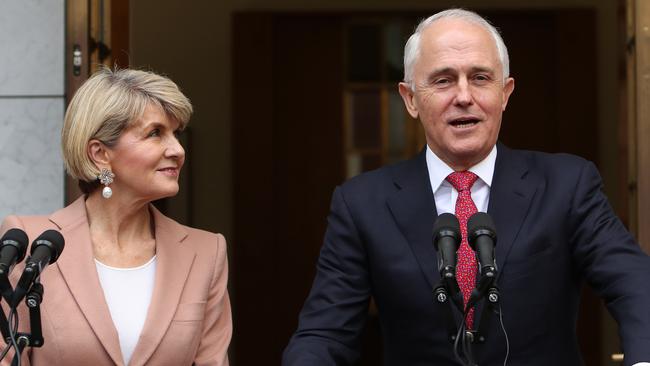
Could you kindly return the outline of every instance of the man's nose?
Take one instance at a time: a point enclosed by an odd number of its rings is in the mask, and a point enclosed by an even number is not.
[[[460,78],[457,85],[456,95],[454,101],[456,105],[463,106],[471,105],[473,103],[473,99],[471,91],[469,82],[468,82],[467,78]]]

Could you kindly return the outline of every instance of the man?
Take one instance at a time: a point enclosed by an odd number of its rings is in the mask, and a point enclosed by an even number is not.
[[[458,365],[446,324],[446,308],[434,300],[433,287],[440,281],[435,250],[432,243],[434,221],[441,213],[455,213],[460,220],[464,239],[458,251],[457,279],[465,302],[476,283],[476,259],[466,243],[466,217],[477,211],[488,212],[495,222],[498,241],[496,249],[503,329],[497,316],[490,320],[485,342],[471,345],[478,365],[578,365],[582,363],[575,332],[580,287],[585,279],[602,297],[619,324],[626,366],[650,360],[650,261],[613,213],[601,189],[601,180],[593,164],[575,156],[512,150],[497,142],[502,116],[514,87],[514,79],[509,77],[507,49],[497,31],[477,14],[453,8],[423,20],[405,46],[405,80],[398,86],[408,112],[424,125],[427,149],[415,159],[360,175],[335,189],[326,233],[312,290],[300,315],[299,327],[284,353],[283,365],[353,365],[359,356],[360,339],[371,295],[376,302],[382,329],[385,365]],[[468,328],[477,329],[481,316],[478,310],[464,319]]]

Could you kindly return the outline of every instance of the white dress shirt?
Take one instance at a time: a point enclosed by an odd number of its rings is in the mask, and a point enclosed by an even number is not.
[[[429,147],[427,147],[426,154],[426,159],[429,176],[438,215],[445,213],[455,213],[455,206],[458,195],[458,191],[445,179],[449,175],[455,171],[433,153]],[[471,196],[479,212],[487,212],[489,201],[489,196],[495,165],[497,152],[495,145],[486,158],[468,170],[479,176],[471,189]]]
[[[433,153],[427,145],[426,155],[426,159],[430,182],[434,197],[438,216],[444,213],[450,213],[455,214],[455,206],[458,195],[458,191],[445,179],[449,175],[455,171]],[[471,189],[471,196],[479,212],[487,212],[489,201],[489,195],[496,162],[497,151],[496,144],[486,158],[468,170],[479,176]],[[650,362],[640,362],[632,366],[650,366]]]

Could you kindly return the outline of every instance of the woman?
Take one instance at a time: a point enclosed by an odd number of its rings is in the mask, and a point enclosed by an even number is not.
[[[153,73],[126,69],[114,71],[104,69],[95,74],[77,91],[68,108],[62,132],[62,149],[67,172],[79,182],[84,195],[67,207],[48,216],[6,217],[2,227],[2,233],[11,228],[22,228],[32,240],[47,229],[57,229],[66,238],[65,250],[57,261],[44,271],[40,279],[46,291],[41,307],[44,347],[27,349],[22,353],[22,365],[228,365],[227,349],[232,333],[231,312],[227,286],[226,242],[223,236],[183,226],[160,213],[150,202],[175,195],[179,190],[178,179],[185,158],[184,151],[176,137],[190,119],[192,105],[171,80]],[[29,331],[28,312],[23,302],[19,307],[20,331]],[[12,284],[23,270],[17,265],[12,274]],[[12,360],[8,355],[3,362]]]

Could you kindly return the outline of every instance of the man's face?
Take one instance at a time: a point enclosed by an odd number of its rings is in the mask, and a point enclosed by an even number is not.
[[[428,145],[433,152],[455,170],[465,170],[483,160],[489,153],[496,142],[501,124],[502,113],[506,107],[508,99],[514,88],[514,78],[503,79],[502,67],[494,40],[488,31],[480,26],[458,19],[442,19],[433,23],[421,33],[420,46],[420,53],[414,64],[412,78],[413,91],[407,83],[400,83],[399,88],[409,113],[414,118],[419,118],[424,128]]]

